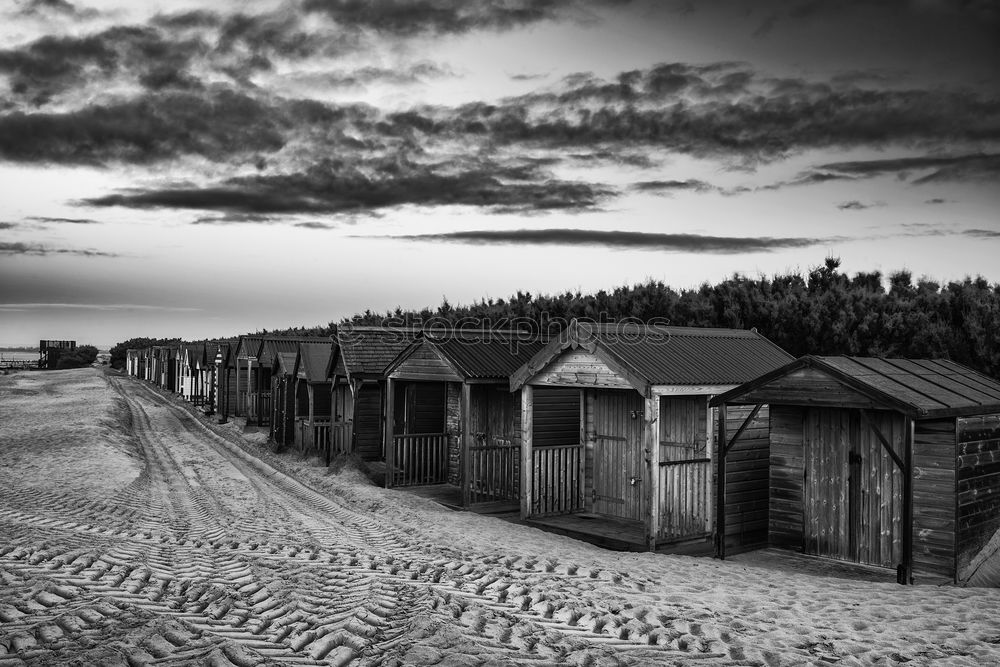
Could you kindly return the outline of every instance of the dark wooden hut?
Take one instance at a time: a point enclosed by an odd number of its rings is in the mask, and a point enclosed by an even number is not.
[[[770,458],[768,540],[772,545],[839,560],[896,569],[898,582],[950,580],[961,583],[971,580],[987,555],[983,549],[997,540],[1000,527],[1000,382],[951,361],[806,356],[715,398],[722,414],[732,406],[770,404]],[[727,487],[719,487],[720,499],[730,492]],[[728,464],[725,452],[719,465]]]
[[[323,456],[328,466],[331,458],[330,435],[332,411],[332,389],[329,377],[331,360],[335,344],[331,339],[317,339],[316,341],[304,342],[299,344],[296,378],[296,398],[295,413],[296,419],[295,444],[298,449],[307,453],[313,453]]]
[[[596,325],[576,321],[511,376],[510,390],[521,390],[522,466],[521,516],[549,527],[620,548],[654,548],[686,541],[704,541],[714,533],[713,462],[716,458],[710,398],[786,363],[791,357],[755,331],[628,325]],[[756,436],[739,455],[746,459],[745,478],[766,477],[766,432],[758,423]],[[738,507],[727,507],[725,511],[745,511],[766,500],[766,489],[762,497],[743,496]]]
[[[410,345],[387,369],[386,444],[386,487],[445,484],[457,487],[459,503],[465,507],[485,503],[518,505],[520,483],[520,394],[509,390],[509,377],[544,346],[539,340],[522,340],[519,332],[453,330],[422,336]]]
[[[255,411],[257,388],[257,359],[263,338],[262,336],[241,336],[238,341],[233,355],[234,373],[235,377],[234,382],[236,396],[235,417],[246,418],[249,424],[251,414],[256,415]]]
[[[256,355],[256,376],[255,380],[256,394],[250,393],[248,423],[254,423],[260,426],[271,426],[275,408],[272,393],[273,388],[272,375],[279,361],[279,354],[292,355],[293,360],[297,354],[299,342],[315,341],[317,338],[295,337],[276,337],[266,336],[261,339],[259,350]],[[290,378],[294,381],[294,370]],[[292,414],[294,417],[294,403]],[[288,442],[293,442],[289,437]]]
[[[385,369],[418,335],[409,329],[385,327],[365,327],[353,326],[338,328],[337,343],[331,361],[332,409],[331,448],[335,454],[353,453],[368,461],[384,461],[383,437],[384,433]]]
[[[215,410],[221,423],[227,422],[235,413],[237,403],[236,372],[235,354],[239,341],[226,341],[219,343],[216,358],[216,366],[217,370],[215,398]]]
[[[279,446],[289,446],[293,444],[295,431],[295,391],[297,368],[297,343],[296,350],[291,352],[277,351],[270,357],[271,411],[269,422],[271,439]]]

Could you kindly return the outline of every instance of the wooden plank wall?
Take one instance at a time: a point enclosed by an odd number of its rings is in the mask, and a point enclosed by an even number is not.
[[[492,500],[517,500],[519,496],[520,452],[520,437],[515,428],[515,422],[520,423],[520,392],[511,393],[505,385],[472,385],[470,397],[470,433],[473,439],[470,444],[471,466],[472,502],[484,502]]]
[[[955,495],[956,430],[955,418],[941,419],[915,422],[912,461],[914,469],[913,480],[914,519],[913,532],[913,556],[914,578],[918,583],[922,575],[954,577],[955,571],[956,499]]]
[[[957,420],[958,448],[958,501],[957,572],[960,582],[976,574],[980,552],[1000,530],[1000,415],[993,414],[978,417],[962,418]]]
[[[626,379],[617,374],[595,355],[582,349],[578,349],[565,352],[530,380],[532,385],[541,385],[612,388],[628,389],[632,388]]]
[[[772,405],[770,409],[770,490],[769,543],[779,547],[798,550],[803,547],[803,491],[804,473],[803,426],[805,407]]]
[[[769,408],[763,406],[750,426],[746,429],[727,454],[726,463],[725,537],[727,549],[735,549],[766,543],[768,536],[769,481]],[[754,408],[747,405],[728,405],[726,423],[727,437],[732,438]],[[713,457],[718,456],[718,420],[713,418],[714,448]],[[718,483],[717,472],[713,472],[713,486]]]
[[[662,396],[659,401],[659,431],[660,463],[658,467],[659,483],[657,540],[667,541],[702,536],[711,532],[712,514],[711,509],[713,468],[707,446],[708,396]]]
[[[804,549],[807,553],[848,561],[894,568],[902,561],[902,504],[903,475],[874,433],[856,411],[830,408],[811,408],[806,412],[803,432],[805,467],[803,503],[804,519]],[[902,414],[888,411],[870,411],[869,416],[902,459],[905,423]]]
[[[534,387],[533,395],[534,403],[533,447],[578,444],[580,439],[580,390],[576,388],[550,387]]]
[[[645,517],[648,479],[642,440],[644,408],[643,397],[633,389],[625,390],[600,390],[595,393],[594,409],[593,492],[594,496],[593,509],[596,513],[633,520],[641,520]],[[638,481],[634,484],[630,483],[633,478]]]
[[[456,374],[455,370],[432,349],[425,344],[418,348],[395,369],[391,375],[394,379],[418,379],[426,381],[460,381],[461,377]]]
[[[382,443],[382,384],[364,383],[359,386],[355,397],[354,426],[355,452],[365,460],[376,461],[383,458]]]

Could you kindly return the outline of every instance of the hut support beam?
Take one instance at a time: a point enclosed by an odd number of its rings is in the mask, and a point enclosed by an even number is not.
[[[717,464],[716,499],[716,557],[725,560],[725,478],[726,474],[725,457],[727,438],[726,428],[727,414],[727,405],[723,402],[718,409],[718,424],[719,450]]]
[[[902,562],[897,571],[897,582],[904,585],[913,584],[913,515],[912,452],[913,448],[915,424],[912,418],[906,417],[904,424],[904,447],[905,467],[903,471],[903,533],[902,538],[903,546]]]
[[[658,434],[659,408],[660,399],[657,395],[644,400],[644,430],[643,434],[644,446],[648,468],[648,485],[649,493],[647,501],[647,533],[648,547],[650,551],[655,551],[661,521],[660,516],[660,450]]]
[[[387,378],[385,388],[384,432],[385,460],[386,461],[384,486],[387,488],[392,488],[392,482],[395,476],[395,446],[393,440],[394,406],[394,382],[391,378]]]
[[[464,381],[461,385],[460,402],[460,433],[462,470],[461,474],[462,496],[463,507],[468,508],[471,503],[472,454],[471,447],[471,385]]]
[[[732,438],[727,440],[726,424],[727,414],[727,405],[723,402],[719,407],[719,455],[717,465],[717,486],[716,511],[717,535],[716,554],[718,558],[725,559],[726,546],[725,541],[726,530],[725,509],[726,455],[757,416],[763,405],[757,404],[740,426]]]
[[[521,491],[520,516],[524,520],[530,516],[534,491],[532,484],[533,476],[533,389],[532,385],[524,384],[521,391],[521,424],[522,434],[520,487]]]

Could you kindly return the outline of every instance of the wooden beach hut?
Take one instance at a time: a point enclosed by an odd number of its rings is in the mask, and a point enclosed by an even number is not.
[[[138,377],[139,359],[139,350],[134,348],[130,348],[126,350],[125,361],[125,374],[132,377]]]
[[[1000,549],[1000,382],[951,361],[805,356],[715,398],[722,414],[736,406],[770,405],[770,428],[768,540],[772,545],[832,559],[896,569],[899,583],[945,581],[963,583],[987,577],[989,556]],[[729,486],[719,486],[719,500],[730,494]],[[724,436],[738,447],[740,432]],[[729,465],[725,449],[719,466]]]
[[[201,371],[203,367],[206,353],[206,347],[204,343],[183,344],[179,351],[178,376],[179,392],[183,398],[199,406],[204,399],[204,390]]]
[[[239,341],[226,341],[219,344],[215,362],[217,367],[217,385],[215,395],[215,410],[219,418],[220,423],[226,423],[235,412],[237,400],[235,351]]]
[[[250,408],[255,402],[252,398],[257,393],[256,378],[257,357],[263,337],[259,336],[242,336],[238,340],[233,356],[234,372],[235,376],[234,381],[236,396],[236,404],[233,416],[249,419]]]
[[[549,528],[619,548],[655,548],[680,542],[708,540],[714,529],[713,463],[716,457],[710,398],[787,363],[792,357],[755,331],[652,326],[635,324],[599,325],[575,321],[511,376],[510,390],[521,390],[521,516]],[[766,432],[758,422],[754,427],[756,437],[737,454],[745,460],[744,481],[766,475]],[[766,493],[748,493],[726,512],[766,511]]]
[[[297,344],[295,351],[277,351],[270,357],[271,361],[270,381],[271,385],[271,413],[269,421],[271,439],[278,445],[282,447],[290,446],[294,442],[295,424],[295,389],[297,373]]]
[[[457,329],[429,333],[418,338],[387,367],[386,444],[386,487],[402,486],[447,485],[455,489],[455,501],[465,507],[485,503],[517,506],[520,486],[520,393],[510,391],[509,376],[542,349],[544,344],[536,336],[529,340],[523,333],[506,331],[474,331]]]
[[[248,423],[252,423],[260,426],[271,426],[274,412],[272,374],[278,367],[280,354],[292,355],[293,360],[297,352],[299,342],[315,341],[317,338],[298,337],[266,336],[261,339],[259,348],[256,354],[255,379],[251,384],[256,391],[249,393]]]
[[[299,450],[307,453],[311,452],[323,456],[328,466],[331,458],[330,435],[332,408],[332,388],[329,377],[331,360],[335,344],[332,339],[318,339],[314,342],[302,342],[299,346],[296,368],[295,445]]]
[[[175,381],[174,375],[176,371],[175,359],[176,355],[176,348],[172,346],[161,346],[159,349],[159,371],[158,376],[154,380],[158,387],[168,391],[172,391]]]
[[[385,368],[419,335],[414,330],[390,327],[349,326],[338,328],[330,373],[332,394],[331,448],[334,454],[353,453],[368,461],[384,461],[384,444]]]

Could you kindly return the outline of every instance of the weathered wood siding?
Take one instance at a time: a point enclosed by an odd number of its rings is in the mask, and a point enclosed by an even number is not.
[[[741,396],[741,401],[764,404],[800,404],[807,403],[811,406],[871,408],[877,407],[872,401],[825,373],[813,368],[802,368],[776,379]]]
[[[533,491],[531,499],[531,513],[537,515],[572,513],[584,509],[584,446],[581,440],[581,389],[546,386],[534,386],[532,392],[533,417],[532,422],[532,466],[528,472]]]
[[[725,505],[725,543],[728,549],[761,544],[767,541],[769,505],[769,406],[763,406],[754,419],[726,455]],[[753,410],[753,406],[731,405],[727,407],[726,432],[730,440]],[[713,416],[713,456],[719,456],[718,419]],[[717,471],[713,472],[713,485],[718,484]]]
[[[472,385],[470,389],[470,427],[471,440],[469,444],[470,462],[470,501],[474,503],[494,501],[516,501],[519,497],[520,455],[520,392],[511,393],[506,386],[486,385]]]
[[[354,403],[354,429],[355,451],[362,459],[372,461],[379,460],[383,457],[382,444],[382,386],[375,383],[362,383],[358,387]]]
[[[593,387],[633,389],[627,380],[612,370],[595,355],[582,349],[565,351],[531,380],[531,384],[539,386]]]
[[[659,434],[660,462],[656,474],[660,476],[658,488],[659,520],[657,540],[675,540],[702,536],[711,533],[713,478],[712,461],[708,447],[708,396],[664,396],[659,399]]]
[[[643,520],[646,509],[646,489],[649,483],[642,442],[644,406],[642,396],[633,389],[625,390],[601,390],[594,392],[593,409],[594,419],[593,482],[593,512],[626,519]]]
[[[770,406],[770,487],[769,542],[776,546],[798,550],[802,549],[804,544],[803,522],[804,476],[803,428],[805,409],[799,406]]]
[[[989,572],[989,581],[983,580],[988,568],[986,554],[981,553],[988,544],[992,550],[996,549],[996,537],[1000,531],[1000,414],[957,419],[958,449],[957,465],[958,479],[957,517],[958,521],[957,544],[957,568],[959,580],[965,581],[971,578],[978,584],[998,585],[996,572]]]
[[[437,353],[426,345],[419,347],[396,368],[390,375],[394,379],[408,379],[428,381],[458,381],[462,379],[448,363]]]
[[[914,439],[912,457],[913,471],[913,560],[915,580],[919,582],[921,575],[944,576],[952,579],[955,573],[956,483],[955,469],[956,457],[956,424],[953,418],[917,421],[914,426]]]
[[[837,559],[894,568],[902,561],[902,474],[875,434],[855,410],[811,408],[805,414],[803,433],[805,464],[804,495],[804,552]],[[905,421],[899,413],[884,411],[870,411],[870,418],[899,455],[903,452]]]
[[[449,484],[461,486],[462,482],[462,400],[461,396],[462,384],[458,382],[427,383],[423,386],[439,386],[443,391],[443,396],[438,397],[443,399],[443,420],[439,413],[438,421],[432,421],[434,413],[438,408],[435,400],[427,399],[424,415],[420,424],[423,428],[432,428],[436,425],[441,425],[441,430],[437,431],[430,430],[418,432],[433,433],[439,433],[443,432],[447,434],[447,473],[444,477]]]

